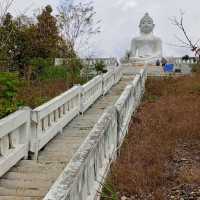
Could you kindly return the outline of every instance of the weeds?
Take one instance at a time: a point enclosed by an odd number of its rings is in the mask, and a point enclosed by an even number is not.
[[[200,97],[199,92],[200,74],[195,74],[192,76],[188,76],[176,78],[153,78],[148,80],[146,86],[146,92],[144,100],[137,114],[132,120],[128,137],[126,138],[121,150],[120,156],[113,165],[110,175],[107,181],[113,186],[113,191],[117,191],[120,197],[124,195],[128,197],[134,196],[141,200],[145,199],[162,200],[167,199],[167,193],[175,186],[186,183],[193,183],[200,184],[200,164],[199,160],[193,161],[200,153],[200,145],[194,145],[200,143]],[[184,164],[185,157],[190,164]]]

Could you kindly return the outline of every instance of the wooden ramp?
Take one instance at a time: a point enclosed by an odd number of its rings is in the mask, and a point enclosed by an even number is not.
[[[34,160],[22,160],[0,179],[0,200],[38,200],[42,199],[56,180],[79,147],[89,133],[104,111],[108,106],[113,105],[117,100],[128,83],[133,80],[133,76],[131,77],[123,77],[121,81],[111,89],[107,95],[98,99],[95,104],[93,104],[83,116],[79,116],[74,119],[64,130],[62,135],[60,134],[47,144],[43,150],[39,152],[38,160],[37,164]]]

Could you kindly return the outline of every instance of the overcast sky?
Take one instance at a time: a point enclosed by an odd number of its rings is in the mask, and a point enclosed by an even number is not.
[[[185,11],[185,23],[191,37],[194,41],[200,39],[200,13],[199,9],[200,5],[200,0],[166,0],[168,1],[160,0],[94,0],[94,4],[97,14],[97,18],[102,20],[101,25],[101,33],[95,38],[95,42],[92,43],[92,48],[97,56],[116,56],[120,57],[124,54],[126,50],[130,48],[131,39],[139,34],[138,23],[146,11],[153,17],[155,25],[154,35],[161,37],[163,44],[164,54],[168,56],[189,54],[188,50],[181,48],[174,47],[170,45],[177,43],[174,35],[181,35],[177,32],[177,28],[172,25],[169,19],[171,17],[179,15],[179,9]],[[19,13],[28,10],[28,14],[30,15],[32,11],[47,4],[51,4],[56,9],[60,2],[60,0],[15,0],[15,4],[13,6],[12,12]]]

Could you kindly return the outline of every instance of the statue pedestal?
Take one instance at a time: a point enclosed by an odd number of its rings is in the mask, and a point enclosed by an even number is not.
[[[134,66],[142,66],[146,64],[153,66],[157,66],[156,65],[157,60],[160,60],[161,62],[161,58],[159,57],[153,57],[151,58],[130,58],[130,64],[132,64]]]

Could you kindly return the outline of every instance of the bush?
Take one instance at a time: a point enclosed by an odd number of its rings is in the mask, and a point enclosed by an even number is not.
[[[5,73],[0,73],[0,98],[5,98],[7,100],[11,101],[16,96],[17,92],[17,86],[19,86],[19,81],[18,77],[16,73],[9,73],[3,72]]]
[[[39,79],[42,80],[67,80],[67,78],[69,75],[69,73],[66,67],[67,66],[47,66],[49,67],[45,67],[43,71],[39,76]]]
[[[3,72],[5,73],[0,73],[0,118],[4,117],[11,113],[16,111],[19,107],[23,105],[24,104],[20,101],[17,101],[16,98],[17,92],[20,85],[17,73],[8,73]]]
[[[103,61],[102,60],[100,61],[95,63],[95,68],[98,74],[101,73],[106,73],[107,71],[106,72],[105,67],[106,67]]]
[[[13,101],[1,100],[0,103],[0,119],[7,116],[8,115],[16,111],[19,107],[23,106],[23,102],[17,101]]]
[[[32,81],[34,79],[38,79],[39,76],[43,73],[44,73],[45,69],[48,69],[51,65],[52,67],[53,63],[52,59],[35,58],[34,58],[32,59],[31,59],[29,63],[31,67],[31,77]]]
[[[72,57],[74,58],[67,59],[66,62],[67,68],[68,66],[69,77],[68,82],[69,80],[69,85],[72,86],[78,83],[79,85],[82,80],[81,77],[81,72],[80,74],[82,67],[83,69],[84,65],[81,60],[77,57]]]

